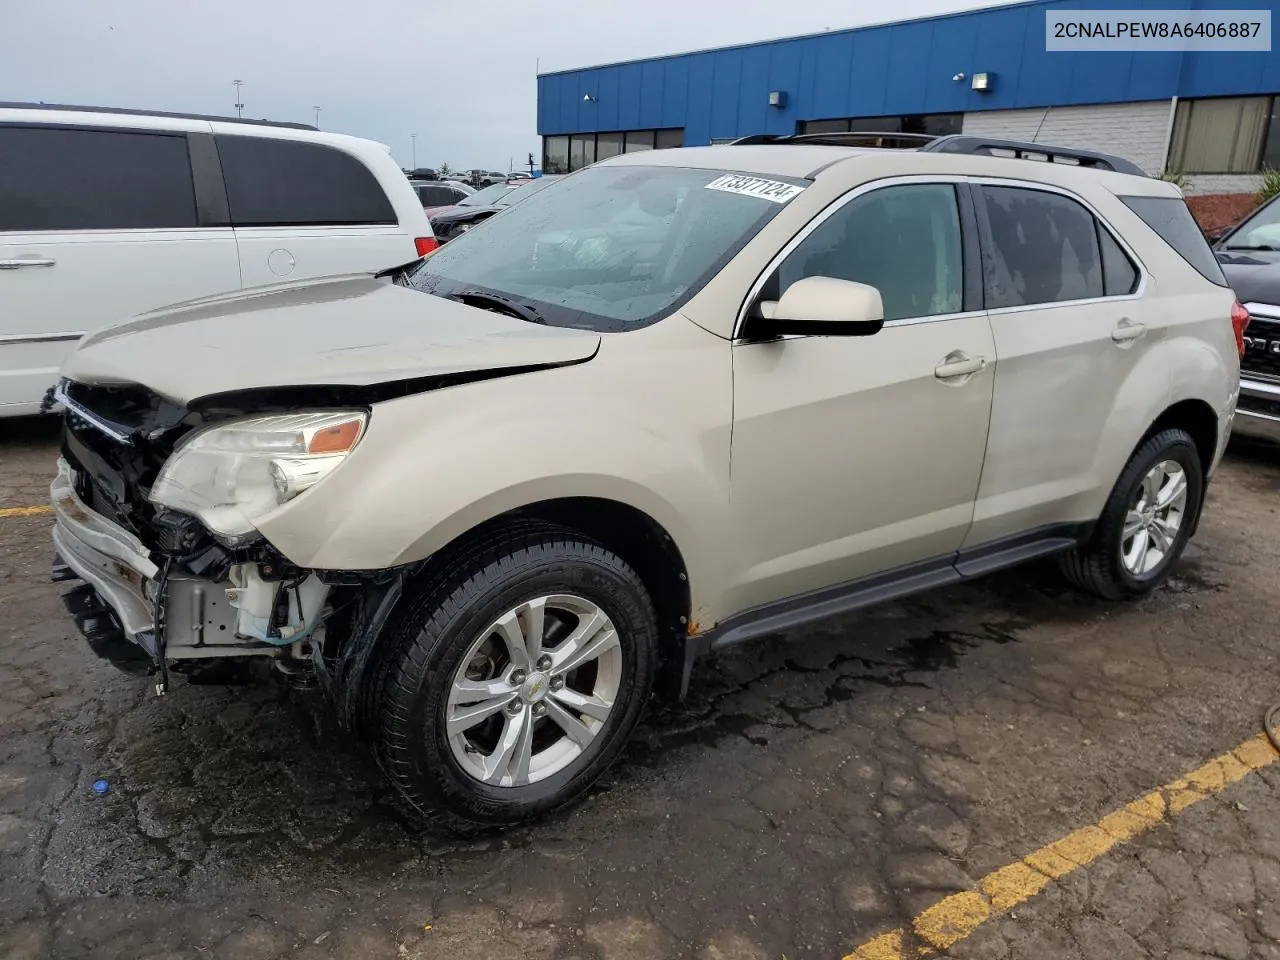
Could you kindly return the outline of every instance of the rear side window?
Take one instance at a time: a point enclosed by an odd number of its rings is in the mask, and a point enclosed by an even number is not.
[[[373,173],[357,158],[334,148],[309,142],[255,137],[218,135],[216,141],[226,186],[231,219],[235,226],[396,224],[395,212]]]
[[[455,204],[463,197],[462,193],[445,186],[426,185],[417,187],[419,198],[424,207],[434,207],[451,205]]]
[[[198,225],[186,136],[85,129],[0,126],[0,232],[188,228]]]
[[[1109,231],[1100,222],[1097,226],[1101,249],[1104,289],[1105,296],[1122,296],[1132,293],[1137,287],[1139,276],[1137,268]]]
[[[1104,291],[1102,260],[1098,228],[1092,213],[1076,201],[1062,195],[1026,188],[982,187],[988,242],[984,246],[984,270],[988,308],[999,308],[1103,297]]]
[[[1225,288],[1228,284],[1217,260],[1184,201],[1180,198],[1164,197],[1122,196],[1121,200],[1131,209],[1189,264],[1208,280]]]

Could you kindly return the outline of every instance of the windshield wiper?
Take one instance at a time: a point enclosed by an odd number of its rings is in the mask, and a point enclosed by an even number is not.
[[[495,306],[527,322],[542,324],[546,322],[538,312],[528,305],[493,294],[478,290],[467,290],[448,295],[450,298],[470,305],[474,305],[482,308]]]
[[[1274,252],[1277,248],[1273,246],[1264,244],[1262,245],[1238,245],[1228,244],[1223,248],[1227,250],[1253,251]]]

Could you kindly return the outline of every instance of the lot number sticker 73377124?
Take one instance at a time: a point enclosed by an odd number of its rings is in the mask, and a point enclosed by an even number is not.
[[[706,188],[768,200],[780,204],[785,203],[804,190],[803,187],[783,182],[740,175],[724,175],[706,184]]]

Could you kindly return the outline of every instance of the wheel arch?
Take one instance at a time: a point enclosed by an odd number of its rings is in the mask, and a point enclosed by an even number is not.
[[[692,624],[692,596],[689,567],[681,547],[666,527],[645,510],[623,501],[596,496],[567,496],[536,501],[503,511],[469,527],[422,561],[419,576],[429,576],[453,563],[476,543],[501,538],[504,529],[532,521],[547,523],[579,535],[610,550],[635,570],[650,595],[658,620],[660,647],[659,691],[675,697],[681,693],[668,685],[683,673]]]

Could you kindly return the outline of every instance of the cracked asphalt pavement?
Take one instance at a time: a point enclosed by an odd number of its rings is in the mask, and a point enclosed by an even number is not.
[[[1280,699],[1280,643],[1274,619],[1280,597],[1280,451],[1233,446],[1214,485],[1199,535],[1168,586],[1138,604],[1113,605],[1070,591],[1047,563],[885,606],[818,628],[741,647],[698,665],[688,703],[653,708],[620,765],[579,805],[532,826],[471,839],[409,831],[370,764],[334,728],[320,695],[275,684],[227,688],[176,683],[165,698],[93,657],[62,610],[49,570],[48,515],[0,518],[0,958],[36,958],[431,958],[503,960],[840,958],[948,896],[1257,735],[1264,707]],[[1259,770],[1070,874],[950,948],[951,957],[1280,960],[1280,763]],[[6,421],[0,431],[0,509],[44,503],[57,445],[47,424]]]

